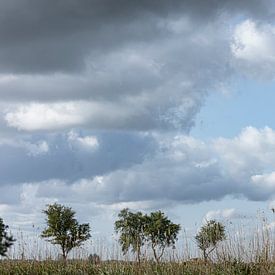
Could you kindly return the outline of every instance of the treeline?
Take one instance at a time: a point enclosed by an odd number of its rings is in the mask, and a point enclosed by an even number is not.
[[[124,254],[130,251],[136,256],[136,261],[141,262],[142,258],[142,250],[145,246],[151,248],[155,261],[159,263],[164,254],[166,248],[170,247],[174,248],[181,228],[181,226],[172,222],[163,212],[159,211],[152,212],[148,215],[141,212],[132,212],[127,208],[121,210],[115,223],[114,228],[119,237],[119,243]],[[46,228],[42,231],[41,236],[54,245],[59,245],[63,259],[66,260],[69,253],[73,248],[80,247],[86,241],[91,238],[91,229],[89,223],[79,224],[75,216],[75,212],[72,208],[59,204],[55,203],[46,206],[48,207],[43,211],[46,217]],[[202,252],[203,257],[205,261],[209,258],[210,253],[216,248],[218,243],[226,238],[224,225],[214,220],[210,220],[206,224],[202,226],[200,230],[194,238],[199,248]],[[0,256],[6,256],[8,250],[16,240],[8,232],[8,227],[0,217]]]

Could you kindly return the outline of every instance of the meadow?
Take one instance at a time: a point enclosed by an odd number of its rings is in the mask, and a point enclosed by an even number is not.
[[[9,251],[7,257],[2,259],[0,265],[0,274],[94,274],[190,274],[275,274],[275,238],[274,223],[263,216],[256,221],[251,222],[254,226],[243,221],[236,225],[232,225],[231,221],[226,222],[226,240],[220,242],[207,261],[203,260],[200,250],[196,247],[193,236],[188,235],[183,229],[181,234],[177,243],[176,249],[168,249],[160,263],[158,264],[154,261],[151,253],[149,247],[144,247],[142,254],[143,255],[141,263],[139,264],[132,253],[123,254],[115,237],[112,244],[108,243],[103,239],[92,239],[83,246],[79,248],[74,249],[66,261],[60,259],[59,248],[43,241],[38,234],[29,236],[22,232],[18,232],[15,236],[17,240],[15,244]],[[90,255],[99,255],[100,259],[95,261]]]
[[[168,262],[157,264],[147,261],[140,264],[129,262],[117,261],[103,262],[97,265],[87,261],[68,260],[67,262],[59,261],[16,261],[4,260],[0,266],[0,274],[46,274],[103,274],[114,274],[118,275],[125,274],[187,274],[215,274],[219,275],[226,274],[275,274],[275,264],[270,262],[247,263],[235,261],[231,262],[210,263],[206,263],[198,261],[174,262]]]

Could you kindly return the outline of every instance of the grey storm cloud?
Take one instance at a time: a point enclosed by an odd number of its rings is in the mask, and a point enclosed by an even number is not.
[[[32,182],[45,181],[54,178],[70,182],[74,181],[80,178],[92,177],[110,172],[119,169],[129,167],[136,163],[141,163],[148,155],[153,153],[156,147],[154,139],[149,136],[138,135],[130,133],[116,133],[112,132],[106,133],[97,133],[96,137],[84,135],[77,132],[59,134],[52,136],[32,136],[28,141],[24,141],[17,139],[13,141],[10,139],[0,141],[0,168],[1,174],[0,181],[0,185],[12,184],[19,184],[25,182]]]
[[[175,19],[183,15],[195,20],[196,24],[213,21],[216,16],[223,12],[243,13],[258,17],[269,17],[270,10],[268,5],[269,1],[218,1],[214,0],[206,1],[201,0],[193,1],[135,1],[121,0],[117,1],[105,0],[82,0],[78,1],[72,0],[47,1],[43,0],[38,1],[32,0],[3,0],[1,4],[0,17],[1,21],[0,34],[1,39],[0,50],[0,67],[2,72],[21,73],[37,73],[68,72],[78,72],[85,67],[85,58],[89,55],[96,56],[127,44],[153,41],[170,35],[165,25],[171,18]]]
[[[122,129],[127,130],[180,129],[188,133],[194,124],[195,116],[201,108],[208,93],[220,89],[220,85],[228,82],[233,73],[231,63],[232,55],[230,45],[231,41],[229,20],[237,20],[242,15],[267,22],[272,19],[272,11],[268,1],[121,1],[33,1],[29,0],[17,1],[1,1],[0,8],[1,25],[0,30],[0,85],[1,113],[0,124],[4,131],[12,127],[22,131],[61,130],[76,127],[95,129]]]

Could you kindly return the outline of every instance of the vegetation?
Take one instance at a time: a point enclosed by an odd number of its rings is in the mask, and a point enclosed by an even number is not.
[[[199,232],[195,237],[198,247],[202,250],[204,259],[205,261],[207,260],[210,253],[216,248],[218,243],[226,239],[225,232],[225,228],[221,223],[214,220],[209,220],[206,225],[202,226],[202,227]]]
[[[47,238],[50,243],[60,245],[62,252],[62,256],[65,261],[68,254],[73,248],[78,247],[87,240],[91,237],[90,232],[90,228],[89,224],[79,224],[75,217],[75,212],[71,208],[56,203],[51,205],[48,205],[47,209],[42,212],[46,214],[46,217],[47,228],[45,228],[41,235],[43,238]]]
[[[100,256],[98,254],[94,253],[95,254],[90,254],[88,258],[88,261],[94,264],[99,264],[101,261]]]
[[[146,214],[146,220],[147,220],[145,228],[145,235],[152,248],[154,257],[158,264],[164,253],[165,248],[170,246],[174,247],[177,239],[177,236],[180,230],[180,225],[172,223],[160,210],[156,212],[152,212],[148,217]]]
[[[115,231],[120,234],[119,240],[123,253],[126,254],[129,250],[130,246],[137,257],[137,260],[140,264],[141,258],[141,249],[145,244],[149,244],[152,249],[154,258],[158,264],[164,253],[165,248],[170,246],[174,246],[177,239],[177,235],[180,229],[180,225],[174,224],[160,211],[153,212],[149,215],[139,212],[135,213],[131,212],[126,208],[121,211],[118,216],[120,218],[115,223]]]
[[[123,253],[126,254],[131,247],[132,252],[136,254],[137,261],[140,263],[141,259],[141,250],[145,242],[145,233],[146,217],[141,212],[133,213],[126,208],[121,211],[118,216],[119,218],[115,223],[115,231],[120,234],[119,240]]]
[[[180,229],[180,225],[172,223],[164,213],[158,211],[147,214],[140,212],[132,212],[128,209],[124,209],[118,214],[118,219],[115,223],[115,229],[119,236],[119,244],[122,248],[113,250],[113,254],[108,251],[102,252],[93,240],[92,247],[87,247],[88,243],[81,247],[90,236],[88,223],[85,232],[78,229],[84,226],[79,224],[72,209],[59,204],[47,205],[47,209],[43,211],[46,215],[47,228],[41,233],[50,243],[57,244],[65,253],[60,260],[56,252],[39,256],[42,250],[35,250],[29,253],[26,246],[31,243],[16,236],[17,241],[11,249],[7,249],[2,255],[6,254],[8,258],[0,262],[0,274],[105,274],[203,274],[214,274],[218,275],[240,274],[254,275],[263,274],[275,274],[275,228],[271,226],[273,222],[260,216],[260,223],[257,223],[253,233],[238,227],[234,229],[229,221],[226,225],[226,234],[224,224],[214,220],[209,221],[201,227],[196,236],[182,235],[180,239],[185,238],[174,250]],[[14,241],[13,237],[7,234],[7,226],[2,222],[2,229],[5,233],[3,239],[10,238],[10,247]],[[202,252],[203,258],[197,258],[196,243]],[[193,244],[193,247],[185,245],[185,241]],[[71,248],[76,248],[70,253],[70,257],[66,258]],[[120,254],[121,249],[124,255],[127,253],[126,257]],[[41,247],[44,252],[48,247]],[[47,246],[47,242],[40,243]],[[49,246],[52,250],[55,246]]]
[[[12,235],[9,235],[7,231],[8,227],[8,225],[5,225],[2,218],[0,218],[0,255],[2,256],[6,256],[7,251],[13,244],[15,240]]]
[[[275,274],[275,263],[268,263],[264,264],[258,263],[228,262],[212,264],[188,261],[186,262],[171,262],[158,264],[151,262],[143,262],[140,264],[130,262],[114,261],[108,261],[104,262],[99,265],[95,265],[87,261],[72,261],[68,260],[67,262],[61,261],[3,261],[0,266],[0,274],[3,275],[17,274],[24,275],[35,275],[39,274],[48,275],[64,274],[69,275],[89,274],[94,275],[128,275],[132,274],[143,275],[153,275],[157,274],[162,275],[191,275],[196,274],[229,275],[233,274],[240,275],[262,275]]]

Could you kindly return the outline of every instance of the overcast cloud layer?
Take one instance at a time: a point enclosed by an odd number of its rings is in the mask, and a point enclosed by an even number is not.
[[[1,213],[26,213],[27,220],[47,202],[58,201],[80,205],[89,205],[93,214],[106,208],[117,209],[126,206],[146,208],[221,199],[228,195],[245,197],[250,200],[264,200],[273,199],[275,192],[274,158],[275,154],[275,132],[270,128],[257,129],[250,127],[240,130],[240,134],[231,139],[218,137],[207,143],[189,135],[198,114],[209,94],[229,92],[232,84],[239,76],[267,81],[275,80],[275,43],[274,6],[271,1],[210,1],[114,1],[62,0],[58,1],[28,0],[5,0],[0,3],[0,187]]]
[[[257,49],[261,50],[266,46],[254,44],[270,42],[266,47],[272,47],[273,32],[271,25],[273,15],[267,1],[198,1],[130,1],[52,1],[3,1],[1,5],[0,50],[0,86],[2,106],[2,125],[20,130],[31,131],[66,129],[72,127],[83,127],[93,129],[120,129],[143,130],[180,128],[187,133],[193,125],[194,118],[204,101],[206,94],[218,89],[230,80],[236,66],[247,71],[250,62],[257,62]],[[247,16],[247,22],[237,26],[235,36],[233,30],[240,16]],[[258,62],[266,61],[265,56],[260,56]],[[241,35],[247,29],[253,34]],[[261,26],[258,31],[258,24],[267,24],[266,28]],[[268,67],[273,68],[272,63]]]

